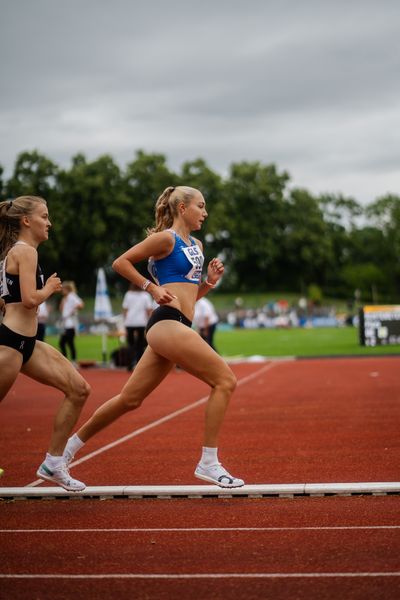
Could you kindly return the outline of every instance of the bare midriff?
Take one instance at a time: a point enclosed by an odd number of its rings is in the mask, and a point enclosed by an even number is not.
[[[193,320],[194,310],[198,292],[198,285],[193,283],[175,282],[177,283],[167,283],[162,286],[170,291],[174,295],[178,297],[164,306],[170,306],[179,310],[191,321]]]
[[[6,305],[6,313],[3,319],[3,324],[16,333],[28,337],[32,337],[36,335],[37,331],[37,307],[27,309],[20,301],[16,303],[10,303]]]

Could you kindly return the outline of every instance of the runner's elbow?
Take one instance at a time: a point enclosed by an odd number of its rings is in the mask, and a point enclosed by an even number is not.
[[[37,308],[39,304],[36,299],[32,296],[33,297],[29,297],[23,296],[21,300],[22,304],[25,307],[23,308],[32,309]]]
[[[113,270],[117,272],[118,273],[120,273],[121,264],[121,260],[122,259],[118,258],[113,261],[112,266]]]
[[[120,257],[116,259],[115,259],[113,263],[112,264],[112,268],[119,274],[124,277],[126,277],[126,276],[129,271],[129,267],[133,265],[126,258]]]

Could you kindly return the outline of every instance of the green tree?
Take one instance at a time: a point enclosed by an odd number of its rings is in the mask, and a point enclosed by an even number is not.
[[[141,240],[146,234],[146,229],[154,224],[154,212],[156,200],[165,188],[171,185],[178,185],[178,176],[171,172],[167,166],[165,156],[161,154],[147,154],[140,149],[136,154],[135,160],[129,163],[126,168],[123,178],[124,190],[130,202],[130,213],[126,215],[128,227],[126,231],[125,248],[130,246]]]
[[[55,208],[54,235],[58,246],[64,250],[60,262],[62,266],[62,278],[74,280],[78,282],[82,291],[93,294],[97,269],[102,266],[108,267],[115,255],[115,248],[119,246],[126,228],[126,216],[130,209],[129,200],[125,194],[120,169],[109,155],[102,156],[92,162],[87,162],[83,154],[78,154],[72,160],[71,169],[60,171],[58,178],[58,200]]]
[[[358,289],[361,293],[361,299],[377,301],[378,299],[378,290],[384,281],[384,276],[380,268],[375,263],[362,263],[360,264],[351,264],[347,265],[343,268],[342,275],[350,290],[354,291]]]
[[[230,175],[224,187],[224,197],[223,214],[218,215],[219,225],[224,234],[223,243],[228,269],[228,284],[239,291],[254,289],[262,290],[275,284],[279,277],[277,262],[280,252],[285,211],[284,190],[289,178],[286,172],[278,173],[275,165],[262,165],[258,162],[250,163],[244,162],[231,165]]]
[[[58,168],[55,163],[35,150],[30,152],[26,151],[19,154],[15,163],[13,172],[5,187],[6,187],[6,197],[17,197],[21,195],[37,195],[42,197],[49,201],[52,193],[55,187],[56,179],[58,172]]]
[[[26,151],[19,154],[15,163],[12,175],[5,184],[3,192],[5,197],[10,198],[14,198],[23,195],[35,195],[43,197],[47,202],[51,220],[52,218],[52,212],[57,200],[57,196],[56,185],[59,169],[55,163],[45,156],[35,150],[33,151]],[[58,270],[60,266],[61,248],[57,246],[51,231],[48,242],[39,248],[40,261],[46,275],[48,275]]]
[[[362,289],[363,293],[398,300],[400,292],[400,197],[392,194],[381,197],[364,209],[353,199],[337,194],[325,194],[315,197],[303,189],[287,190],[289,175],[279,171],[274,164],[264,165],[259,162],[242,162],[231,165],[228,176],[224,179],[212,170],[202,158],[185,162],[178,174],[171,171],[163,154],[148,154],[140,149],[122,172],[110,156],[104,155],[89,163],[82,154],[75,155],[69,168],[61,169],[47,157],[35,150],[18,154],[10,179],[4,180],[3,169],[0,164],[0,198],[31,194],[43,196],[47,200],[53,228],[48,242],[40,248],[40,259],[46,273],[57,271],[63,279],[75,279],[82,293],[93,293],[97,267],[106,266],[111,283],[122,287],[126,284],[108,268],[115,257],[143,238],[154,221],[154,206],[157,198],[168,185],[189,185],[200,189],[205,196],[209,216],[198,236],[205,241],[206,260],[218,254],[225,262],[226,274],[223,280],[223,288],[238,291],[277,289],[305,291],[311,283],[323,289],[325,294],[353,296],[355,288]],[[146,265],[140,267],[144,273]]]
[[[328,294],[346,296],[353,294],[353,290],[348,290],[348,283],[343,280],[343,268],[347,265],[353,263],[353,244],[352,237],[357,230],[357,224],[358,220],[364,213],[362,208],[354,199],[345,197],[339,194],[324,194],[319,196],[318,200],[326,226],[326,234],[331,246],[331,259],[326,266],[324,281],[325,288]]]
[[[281,276],[281,281],[285,289],[291,288],[306,293],[306,287],[315,281],[320,285],[325,282],[327,268],[334,260],[332,244],[328,232],[328,228],[317,198],[313,197],[306,189],[292,189],[289,194],[285,206],[284,228],[279,261]]]
[[[364,211],[360,204],[352,198],[347,198],[339,194],[322,194],[319,198],[319,202],[324,213],[324,216],[327,222],[339,224],[348,229],[354,229],[356,226],[357,218],[363,215]]]
[[[396,302],[400,295],[400,196],[391,194],[387,194],[369,205],[366,210],[366,214],[370,220],[371,224],[375,226],[379,233],[376,237],[380,240],[380,248],[376,248],[377,256],[375,260],[379,267],[386,276],[385,287],[390,288],[390,294]]]

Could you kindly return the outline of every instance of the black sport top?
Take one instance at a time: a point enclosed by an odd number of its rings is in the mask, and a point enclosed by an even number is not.
[[[22,302],[20,286],[20,279],[19,275],[11,274],[6,271],[6,263],[7,257],[5,257],[3,261],[0,262],[0,296],[6,304],[13,303]],[[38,263],[36,273],[36,289],[42,289],[44,286],[44,277],[40,266]],[[16,242],[20,244],[24,242]]]

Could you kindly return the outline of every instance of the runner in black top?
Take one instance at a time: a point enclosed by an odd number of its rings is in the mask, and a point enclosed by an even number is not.
[[[48,238],[48,232],[51,225],[45,200],[34,196],[23,196],[11,201],[0,202],[0,302],[4,317],[0,329],[0,400],[3,399],[21,372],[40,382],[54,387],[65,393],[65,397],[56,414],[54,427],[47,455],[37,474],[42,478],[54,482],[68,490],[77,491],[84,489],[85,485],[71,477],[62,454],[69,435],[78,418],[84,403],[90,391],[87,383],[70,363],[56,349],[45,343],[36,340],[37,326],[37,310],[39,305],[54,293],[61,290],[61,281],[55,272],[45,281],[38,263],[37,246]]]

